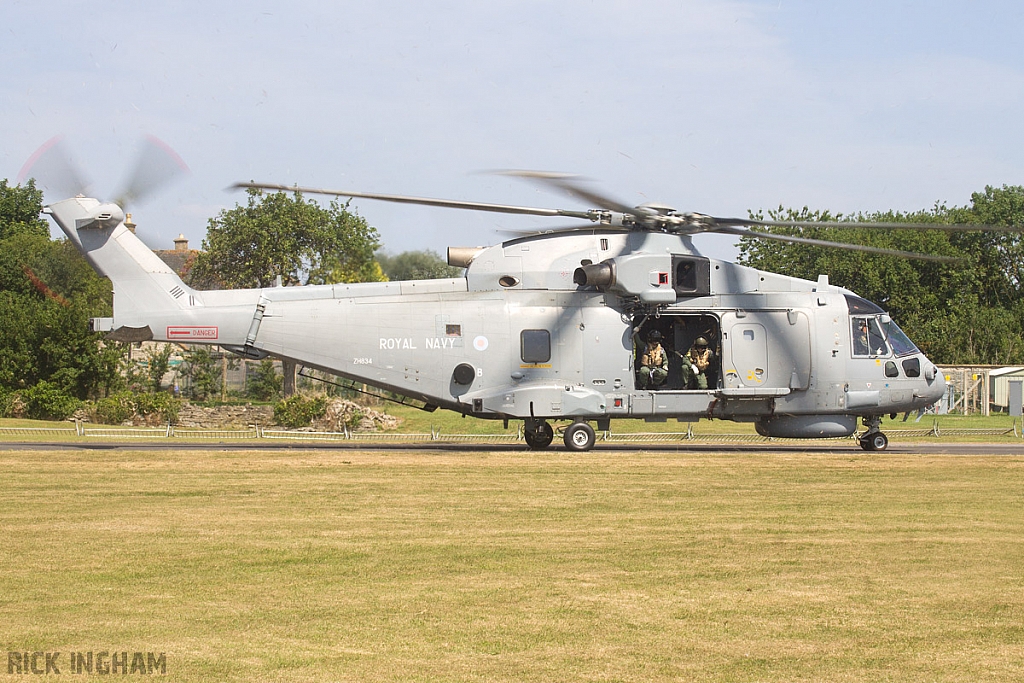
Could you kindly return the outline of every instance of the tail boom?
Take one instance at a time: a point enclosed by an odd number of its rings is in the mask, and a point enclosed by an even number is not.
[[[77,197],[52,204],[44,209],[94,268],[113,283],[113,318],[108,326],[113,340],[132,341],[148,340],[211,344],[244,344],[259,296],[259,290],[237,290],[218,292],[200,292],[186,285],[175,271],[165,263],[124,225],[124,213],[118,205],[84,197]]]

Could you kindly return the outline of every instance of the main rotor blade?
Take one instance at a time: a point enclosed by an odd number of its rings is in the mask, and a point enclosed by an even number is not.
[[[834,248],[929,261],[950,263],[961,262],[959,258],[933,255],[861,245],[798,237],[781,235],[770,233],[752,231],[740,227],[722,226],[711,232],[716,232],[748,237]]]
[[[552,186],[572,197],[607,210],[634,216],[641,219],[647,218],[647,214],[607,196],[596,192],[584,186],[578,181],[583,180],[582,176],[551,172],[520,170],[500,170],[492,172],[497,175],[503,175],[521,178],[547,186]]]
[[[236,183],[229,189],[251,188],[291,192],[360,198],[399,203],[514,214],[570,217],[594,221],[598,220],[597,213],[589,211],[576,211],[473,202],[408,196],[358,192],[354,191],[317,188],[251,182],[249,183]]]
[[[955,232],[981,231],[988,232],[1024,232],[1024,226],[1003,226],[980,224],[903,223],[893,222],[819,221],[780,221],[731,218],[714,218],[715,223],[719,225],[778,227],[791,227],[889,230],[893,229],[924,230]]]
[[[554,235],[584,233],[591,234],[615,232],[630,232],[629,228],[612,226],[600,224],[596,225],[563,226],[548,228],[522,229],[496,229],[495,233],[510,235],[516,237],[524,237],[544,235]]]

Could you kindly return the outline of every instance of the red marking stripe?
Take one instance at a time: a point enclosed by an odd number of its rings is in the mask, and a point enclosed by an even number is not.
[[[214,326],[168,326],[166,332],[167,339],[218,339],[219,333],[218,327]]]

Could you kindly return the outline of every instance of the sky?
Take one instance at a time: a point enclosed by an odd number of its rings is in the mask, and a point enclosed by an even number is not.
[[[686,211],[745,218],[750,210],[805,206],[842,213],[931,208],[936,202],[962,206],[987,185],[1024,185],[1024,139],[1019,114],[1024,104],[1024,3],[1007,1],[818,1],[560,0],[397,2],[213,0],[152,3],[103,0],[0,0],[0,177],[14,182],[38,148],[58,134],[99,198],[116,198],[145,135],[155,136],[180,156],[191,173],[131,209],[140,235],[152,248],[168,248],[180,232],[198,247],[210,218],[245,201],[245,193],[224,191],[232,182],[255,181],[554,208],[593,208],[539,186],[487,171],[529,169],[575,173],[592,180],[595,189],[631,205],[655,201]],[[501,232],[566,226],[565,220],[354,201],[352,206],[378,230],[386,252],[493,244],[508,236]],[[736,256],[732,238],[708,235],[695,239],[703,253],[720,259]]]

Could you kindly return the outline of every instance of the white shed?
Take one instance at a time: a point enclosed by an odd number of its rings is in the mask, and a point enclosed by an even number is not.
[[[1011,379],[1019,380],[1024,379],[1024,367],[1006,367],[990,370],[990,399],[993,407],[1001,411],[1008,411],[1009,395],[1009,383]]]

